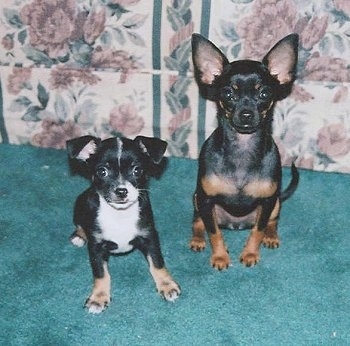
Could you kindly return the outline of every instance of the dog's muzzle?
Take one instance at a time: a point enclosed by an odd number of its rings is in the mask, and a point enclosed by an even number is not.
[[[250,134],[256,132],[260,124],[260,117],[255,112],[251,110],[245,109],[238,113],[232,114],[234,115],[229,118],[229,122],[232,127],[238,132],[244,134]]]
[[[136,202],[137,201],[139,196],[138,189],[134,187],[131,183],[127,182],[124,184],[120,184],[114,187],[114,189],[110,189],[109,191],[104,194],[104,196],[107,202],[112,206],[117,209],[125,209]]]

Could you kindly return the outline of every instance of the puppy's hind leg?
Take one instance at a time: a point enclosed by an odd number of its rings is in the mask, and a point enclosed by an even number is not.
[[[87,241],[87,237],[85,231],[81,226],[77,225],[76,229],[75,230],[70,237],[70,239],[71,243],[75,246],[80,247],[84,246]]]

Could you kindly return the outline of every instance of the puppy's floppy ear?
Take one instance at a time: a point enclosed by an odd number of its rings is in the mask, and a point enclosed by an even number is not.
[[[160,163],[163,157],[167,147],[167,142],[164,141],[158,138],[147,137],[143,136],[137,136],[134,140],[134,141],[138,146],[141,151],[148,156],[149,156],[153,163],[158,164]]]
[[[96,153],[97,148],[101,142],[101,139],[93,136],[84,136],[77,138],[72,139],[67,141],[66,143],[68,155],[69,159],[76,159],[85,162],[90,158],[90,156]]]
[[[199,34],[193,34],[191,44],[192,42],[192,56],[194,68],[195,75],[198,82],[208,85],[212,85],[216,78],[222,74],[225,65],[229,63],[227,59],[223,53],[210,41],[205,38]]]
[[[298,56],[298,42],[299,38],[298,34],[290,34],[279,41],[267,54],[264,58],[262,62],[268,69],[271,75],[278,80],[281,85],[288,84],[293,82],[296,76],[296,68]]]

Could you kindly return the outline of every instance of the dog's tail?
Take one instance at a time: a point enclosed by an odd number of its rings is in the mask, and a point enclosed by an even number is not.
[[[292,163],[291,168],[291,172],[292,176],[291,180],[289,184],[285,190],[281,192],[280,199],[281,203],[282,202],[288,199],[295,191],[298,185],[299,179],[299,173],[294,163]]]

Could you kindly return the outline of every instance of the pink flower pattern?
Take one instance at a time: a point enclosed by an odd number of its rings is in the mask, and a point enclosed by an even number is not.
[[[168,141],[170,155],[197,157],[198,151],[198,137],[207,135],[215,123],[215,111],[209,106],[204,114],[198,114],[198,89],[189,75],[191,64],[189,39],[193,31],[200,27],[197,15],[205,5],[201,2],[185,2],[169,1],[162,9],[162,18],[159,37],[161,44],[158,64],[154,64],[154,31],[148,29],[155,25],[152,6],[147,7],[141,0],[111,0],[98,2],[69,0],[7,0],[0,15],[1,37],[0,63],[5,127],[13,121],[17,125],[8,127],[17,134],[10,137],[12,141],[46,147],[65,148],[65,139],[84,134],[92,134],[104,137],[114,135],[135,136],[139,134],[149,135],[154,128]],[[211,2],[209,33],[216,45],[235,57],[260,60],[279,39],[292,32],[298,33],[300,38],[298,68],[298,78],[289,98],[277,104],[274,125],[275,136],[285,166],[295,161],[298,166],[310,169],[350,172],[350,112],[349,108],[350,88],[350,56],[349,33],[350,2],[346,0],[313,0],[306,2],[295,0],[249,0],[243,1]],[[154,76],[149,73],[155,65],[161,70],[159,90],[155,89]],[[151,104],[157,92],[160,96],[159,120],[152,112],[159,106]],[[205,123],[205,129],[199,127]]]
[[[120,106],[115,107],[111,110],[110,117],[110,124],[113,130],[127,137],[135,135],[141,132],[144,126],[144,119],[138,115],[137,109],[136,109],[134,104],[130,103],[125,104],[121,104]]]

